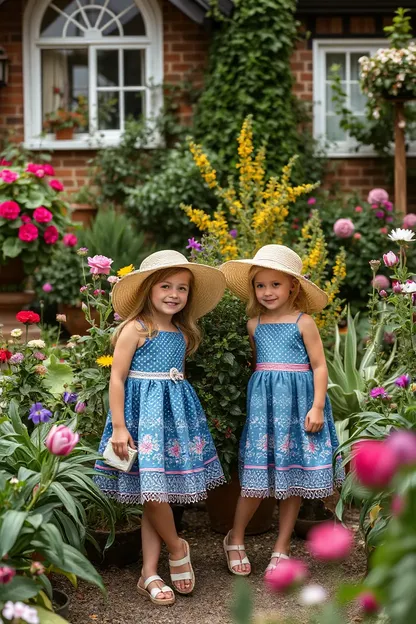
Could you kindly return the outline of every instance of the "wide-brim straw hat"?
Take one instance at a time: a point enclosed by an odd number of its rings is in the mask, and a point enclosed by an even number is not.
[[[142,262],[139,269],[126,275],[113,287],[112,296],[113,309],[124,319],[128,318],[134,311],[137,305],[137,297],[143,283],[149,276],[157,271],[170,268],[187,269],[192,272],[194,279],[194,286],[192,296],[191,313],[194,318],[200,318],[212,310],[222,298],[226,285],[225,277],[218,269],[210,266],[189,262],[184,255],[176,251],[170,250],[163,250],[150,255]]]
[[[270,244],[260,248],[252,259],[234,260],[227,262],[220,267],[226,278],[228,288],[241,299],[247,301],[252,287],[249,278],[250,271],[253,266],[279,271],[297,278],[300,285],[300,308],[307,313],[313,313],[321,311],[328,303],[328,295],[312,282],[302,275],[302,260],[294,251],[283,245]]]

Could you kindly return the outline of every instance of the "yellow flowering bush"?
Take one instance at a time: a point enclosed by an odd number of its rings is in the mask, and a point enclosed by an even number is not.
[[[291,185],[291,176],[296,157],[292,157],[287,165],[283,167],[281,176],[265,180],[265,168],[266,152],[263,147],[255,151],[253,141],[252,119],[250,115],[244,121],[238,140],[238,150],[237,175],[235,179],[229,178],[227,188],[220,185],[216,171],[211,165],[201,146],[191,142],[190,149],[195,162],[205,182],[214,192],[218,200],[218,206],[212,217],[196,207],[181,205],[190,220],[204,233],[202,251],[198,255],[202,261],[214,264],[237,258],[250,258],[261,246],[272,243],[283,244],[288,240],[288,218],[290,207],[298,198],[311,192],[318,184]],[[341,311],[341,302],[338,295],[340,287],[346,276],[345,253],[342,249],[336,257],[334,267],[329,266],[327,247],[318,212],[314,211],[311,217],[303,226],[300,239],[295,248],[303,260],[304,272],[329,295],[329,305],[316,319],[324,339],[333,331],[334,324]]]

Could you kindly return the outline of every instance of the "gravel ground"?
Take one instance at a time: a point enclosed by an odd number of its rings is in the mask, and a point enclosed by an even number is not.
[[[90,624],[94,622],[102,624],[136,624],[141,621],[156,624],[231,624],[230,605],[233,591],[234,577],[228,573],[222,547],[222,536],[210,531],[208,516],[204,509],[191,508],[185,511],[183,537],[189,540],[197,583],[193,595],[189,597],[176,595],[176,602],[173,606],[156,607],[139,595],[135,590],[140,568],[140,562],[122,569],[112,567],[101,571],[108,593],[107,599],[95,588],[81,582],[77,590],[72,590],[60,579],[59,586],[71,595],[70,624]],[[280,596],[268,593],[263,584],[262,575],[268,563],[277,531],[276,519],[271,531],[266,534],[246,538],[247,549],[254,571],[247,581],[254,598],[256,616],[267,616],[273,613],[276,618],[290,617],[300,624],[307,622],[310,609],[297,605],[296,595]],[[348,561],[334,568],[319,563],[311,559],[306,551],[304,541],[296,538],[292,544],[292,555],[305,560],[309,565],[311,582],[320,583],[332,594],[339,580],[358,581],[363,577],[365,570],[365,558],[362,539],[357,535],[355,549]],[[167,556],[165,552],[161,557],[160,575],[169,583]],[[352,512],[346,521],[357,532],[357,513]],[[348,622],[360,621],[355,608],[351,608],[348,617]]]

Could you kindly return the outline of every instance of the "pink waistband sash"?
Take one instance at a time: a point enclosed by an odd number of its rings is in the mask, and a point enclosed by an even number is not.
[[[275,363],[257,363],[255,371],[275,371],[298,372],[302,372],[311,370],[310,364],[292,363]]]

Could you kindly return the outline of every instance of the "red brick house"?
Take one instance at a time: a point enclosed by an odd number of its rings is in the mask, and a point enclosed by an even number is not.
[[[8,84],[0,88],[0,129],[13,127],[29,148],[53,148],[53,163],[67,190],[75,190],[86,182],[86,162],[98,147],[117,144],[128,114],[153,116],[161,106],[162,90],[149,86],[149,80],[158,85],[163,81],[177,83],[191,71],[201,76],[207,59],[210,35],[206,17],[209,0],[0,0],[0,44],[9,60]],[[391,0],[298,0],[298,16],[312,36],[295,50],[292,66],[296,77],[295,90],[299,97],[314,104],[314,135],[331,140],[329,152],[330,162],[328,179],[337,181],[347,190],[360,189],[365,193],[372,187],[385,185],[385,180],[379,162],[368,149],[356,153],[353,141],[340,129],[330,101],[330,88],[327,81],[329,67],[336,62],[342,67],[344,85],[350,106],[359,114],[363,111],[364,100],[358,89],[358,58],[384,45],[383,26],[388,23],[399,4]],[[89,110],[89,128],[82,128],[69,140],[55,140],[53,133],[39,139],[45,115],[66,102],[74,102],[78,96],[86,96]],[[231,0],[220,0],[220,9],[229,14],[233,9]],[[405,6],[416,9],[416,0],[407,0]]]

